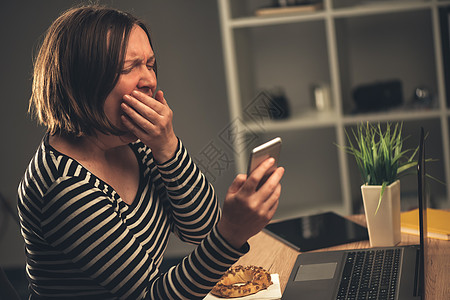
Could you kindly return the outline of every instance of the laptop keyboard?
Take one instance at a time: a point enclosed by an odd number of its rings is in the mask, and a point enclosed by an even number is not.
[[[348,252],[339,289],[336,299],[353,299],[357,300],[364,299],[395,299],[398,277],[400,258],[400,249],[384,249],[380,250],[358,251]]]

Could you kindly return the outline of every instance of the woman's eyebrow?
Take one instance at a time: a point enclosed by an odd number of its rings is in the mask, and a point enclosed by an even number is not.
[[[126,58],[125,63],[137,64],[141,63],[143,60],[139,57],[135,57],[133,58],[127,59]],[[146,63],[154,62],[155,60],[155,56],[154,55],[150,56],[147,60]]]

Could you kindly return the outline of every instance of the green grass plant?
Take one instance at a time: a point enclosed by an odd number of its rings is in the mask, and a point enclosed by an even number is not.
[[[348,146],[341,147],[354,157],[365,185],[381,185],[381,191],[378,205],[376,211],[377,212],[380,206],[383,194],[386,187],[394,182],[401,177],[410,173],[414,173],[417,162],[414,158],[418,150],[418,147],[414,149],[403,149],[403,144],[405,140],[402,136],[402,123],[393,125],[387,122],[384,130],[380,123],[374,125],[367,122],[366,124],[361,123],[357,126],[356,131],[352,129],[353,142],[347,131],[345,132],[348,140]]]

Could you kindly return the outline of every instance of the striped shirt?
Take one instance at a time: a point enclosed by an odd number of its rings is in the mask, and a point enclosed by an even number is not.
[[[69,299],[202,299],[226,271],[237,259],[248,251],[248,243],[242,249],[235,249],[225,241],[216,228],[221,213],[213,188],[191,159],[180,140],[175,157],[163,164],[157,164],[154,160],[150,149],[139,141],[129,145],[138,159],[140,171],[140,181],[137,195],[131,206],[125,203],[112,187],[91,173],[76,161],[50,147],[47,135],[43,140],[28,167],[18,189],[18,207],[27,260],[26,270],[29,281],[30,299],[54,298]],[[159,269],[168,241],[170,232],[175,233],[181,240],[199,245],[194,251],[166,273],[161,273]]]

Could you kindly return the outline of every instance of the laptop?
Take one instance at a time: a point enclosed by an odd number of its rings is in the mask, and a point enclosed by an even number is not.
[[[287,299],[317,300],[328,299],[425,299],[425,282],[427,251],[426,206],[425,187],[425,176],[424,131],[421,127],[418,163],[417,167],[419,212],[420,245],[415,245],[335,251],[304,253],[299,254],[292,270],[282,298]],[[373,267],[365,266],[364,262],[374,262]]]

